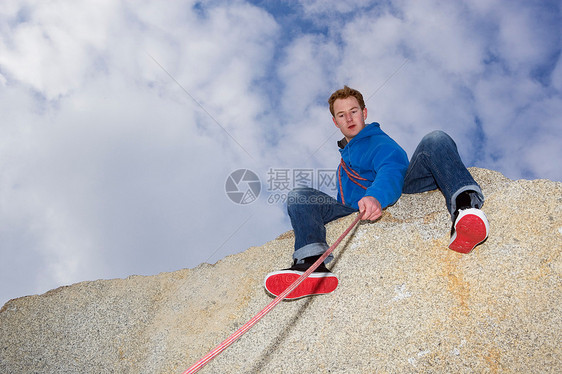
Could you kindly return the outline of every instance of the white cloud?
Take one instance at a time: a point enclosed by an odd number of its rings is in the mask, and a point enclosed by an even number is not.
[[[547,99],[552,102],[560,101],[560,92],[552,96],[556,81],[556,70],[550,79],[549,67],[554,59],[559,59],[560,41],[559,16],[545,5],[538,6],[526,2],[440,3],[433,1],[393,2],[391,6],[371,7],[341,19],[346,22],[334,24],[328,32],[342,37],[341,61],[334,70],[341,85],[346,83],[362,91],[368,100],[370,121],[376,120],[411,153],[425,132],[438,128],[446,130],[457,140],[461,154],[470,164],[502,170],[510,177],[536,177],[536,170],[549,170],[549,178],[560,179],[560,173],[552,160],[535,157],[524,157],[523,161],[514,156],[517,149],[538,149],[543,143],[541,133],[559,135],[548,123],[561,116],[561,111],[554,109],[543,115],[531,108]],[[529,137],[530,132],[538,135]]]
[[[79,3],[60,0],[47,3],[21,2],[18,11],[12,1],[11,12],[4,13],[4,20],[13,26],[3,33],[0,45],[0,64],[6,72],[16,80],[28,85],[51,100],[80,86],[85,78],[84,74],[92,67],[101,51],[107,43],[109,37],[107,24],[112,22],[117,9],[115,1],[84,1]]]
[[[3,284],[13,285],[2,292],[2,297],[12,297],[86,279],[156,273],[194,265],[207,259],[238,227],[238,216],[252,216],[229,201],[224,192],[224,183],[228,174],[242,163],[256,164],[234,140],[258,161],[263,150],[259,141],[264,126],[254,120],[262,112],[263,94],[252,87],[255,81],[263,78],[275,37],[276,25],[268,15],[241,2],[226,4],[197,15],[186,2],[176,2],[176,7],[145,8],[139,3],[78,3],[61,1],[56,3],[20,4],[4,11],[12,26],[1,35],[0,69],[6,81],[1,91],[4,120],[0,129],[4,142],[0,182],[2,201],[1,221],[5,223],[2,257],[11,259],[2,263]],[[252,233],[255,238],[243,242],[259,244],[273,235],[260,233],[264,225],[279,226],[285,218],[276,212],[270,222],[250,220],[239,232],[247,237]],[[216,252],[220,256],[244,249],[230,244]],[[14,263],[35,270],[21,279],[21,269],[11,269]],[[34,260],[20,262],[21,255]]]

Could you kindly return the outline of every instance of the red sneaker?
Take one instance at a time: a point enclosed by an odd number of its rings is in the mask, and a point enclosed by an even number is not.
[[[469,253],[479,244],[486,240],[488,236],[489,224],[485,214],[480,209],[472,208],[460,210],[452,228],[452,234],[449,246],[450,249],[461,253]]]
[[[324,294],[330,293],[336,289],[338,284],[338,278],[325,267],[322,263],[317,270],[313,272],[296,288],[285,298],[289,300],[296,299],[308,296]],[[307,270],[310,264],[300,264],[284,270],[269,273],[264,280],[264,286],[268,293],[276,297],[286,290],[292,284]]]

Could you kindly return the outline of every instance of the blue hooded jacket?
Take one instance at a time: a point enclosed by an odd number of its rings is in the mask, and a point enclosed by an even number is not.
[[[350,179],[341,164],[338,168],[338,179],[337,183],[338,191],[337,200],[342,203],[341,192],[343,190],[345,204],[359,210],[358,201],[365,196],[371,196],[377,199],[383,209],[395,203],[401,195],[405,176],[409,163],[406,152],[391,138],[381,130],[379,122],[369,124],[347,143],[340,151],[343,160],[347,166],[348,170],[351,169],[359,174],[359,176],[366,179],[356,181],[368,188],[363,189]]]

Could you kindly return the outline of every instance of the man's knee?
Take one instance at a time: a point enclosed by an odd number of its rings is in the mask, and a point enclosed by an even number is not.
[[[443,141],[447,141],[451,139],[449,135],[443,131],[441,130],[435,130],[424,136],[425,137],[421,140],[424,142],[428,142],[435,143],[433,142],[439,143]]]
[[[443,131],[439,130],[435,130],[425,135],[420,143],[423,147],[428,148],[438,149],[445,145],[454,145],[456,146],[452,138],[448,134]]]
[[[297,187],[289,192],[287,196],[287,208],[290,213],[296,209],[306,206],[306,209],[309,209],[313,206],[319,206],[328,204],[332,204],[336,201],[326,194],[320,191],[313,188],[307,187]]]
[[[308,200],[308,198],[311,193],[311,189],[306,187],[297,187],[290,191],[287,196],[287,207],[289,211],[296,206],[301,205]]]

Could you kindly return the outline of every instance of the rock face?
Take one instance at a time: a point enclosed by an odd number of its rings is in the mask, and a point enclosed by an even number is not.
[[[340,278],[339,288],[331,294],[281,303],[240,339],[202,369],[200,373],[473,373],[477,372],[562,373],[562,183],[540,180],[509,180],[497,172],[472,168],[472,172],[487,198],[484,208],[491,225],[490,238],[469,255],[463,255],[447,250],[450,222],[442,195],[437,191],[414,195],[405,195],[375,223],[362,222],[336,249],[332,269]],[[265,293],[262,284],[264,274],[289,265],[293,243],[292,231],[269,243],[226,258],[216,264],[145,277],[85,282],[54,290],[42,295],[9,300],[0,311],[0,373],[181,373],[272,301]],[[355,218],[351,215],[328,225],[329,242],[333,242]]]

